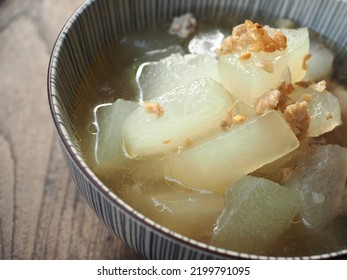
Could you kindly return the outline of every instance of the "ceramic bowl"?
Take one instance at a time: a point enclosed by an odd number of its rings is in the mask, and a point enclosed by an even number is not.
[[[108,187],[103,184],[88,166],[81,154],[79,142],[82,137],[79,130],[80,118],[77,103],[90,97],[82,95],[77,89],[85,82],[87,70],[94,58],[110,43],[117,42],[125,33],[155,26],[157,22],[169,21],[174,17],[190,11],[199,19],[203,19],[207,21],[217,21],[226,17],[244,19],[248,18],[253,19],[262,18],[264,23],[275,18],[287,18],[302,26],[306,26],[325,37],[327,42],[335,49],[337,58],[344,63],[345,51],[347,44],[347,2],[328,0],[312,0],[308,1],[296,0],[256,0],[252,1],[234,0],[204,0],[198,1],[176,0],[88,0],[73,14],[61,31],[52,52],[49,66],[48,81],[48,90],[49,104],[58,138],[69,169],[78,189],[98,217],[106,224],[108,228],[128,245],[133,248],[145,257],[151,259],[194,259],[271,258],[266,256],[250,255],[218,248],[194,241],[162,227],[140,214],[114,194]],[[347,250],[315,256],[307,256],[303,258],[334,258],[347,254]]]

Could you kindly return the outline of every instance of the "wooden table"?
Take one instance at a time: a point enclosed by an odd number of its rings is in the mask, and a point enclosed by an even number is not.
[[[142,258],[116,238],[94,214],[79,194],[70,176],[58,146],[50,114],[47,100],[46,79],[49,56],[58,33],[68,18],[84,0],[0,0],[0,259],[137,259]]]

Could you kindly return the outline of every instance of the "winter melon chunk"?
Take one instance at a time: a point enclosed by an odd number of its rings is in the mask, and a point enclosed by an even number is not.
[[[243,176],[287,154],[298,147],[299,143],[296,137],[282,117],[277,111],[270,111],[262,115],[248,119],[243,123],[235,125],[225,132],[219,134],[200,145],[184,151],[179,154],[172,157],[166,170],[166,176],[167,180],[177,183],[189,188],[200,190],[215,192],[223,192],[226,188],[234,183]]]
[[[300,195],[298,191],[292,191],[278,184],[266,179],[249,176],[245,176],[227,190],[225,195],[226,201],[226,208],[217,220],[217,224],[214,231],[213,244],[219,246],[240,252],[255,254],[266,254],[266,250],[291,223],[292,220],[300,207],[301,199]]]
[[[108,103],[97,106],[94,110],[94,123],[97,128],[95,148],[95,160],[97,164],[101,165],[105,165],[115,161],[122,157],[123,152],[122,145],[122,127],[124,122],[128,115],[137,109],[139,106],[136,102],[119,99],[112,104]]]
[[[333,69],[333,65],[334,55],[332,51],[315,39],[310,39],[310,49],[309,51],[312,56],[307,63],[308,67],[304,80],[308,80],[319,81],[323,79],[329,79],[332,73]]]
[[[218,67],[218,63],[216,59],[207,55],[195,55],[191,54],[183,55],[176,53],[169,56],[158,61],[144,63],[139,68],[136,75],[136,81],[143,101],[145,101],[156,98],[167,91],[197,79],[206,78],[210,78],[216,81],[219,81]]]
[[[123,136],[124,148],[130,157],[135,158],[156,154],[162,156],[181,147],[193,145],[196,141],[203,137],[215,134],[221,130],[220,123],[222,119],[227,113],[234,101],[232,97],[225,89],[222,85],[210,79],[199,79],[186,84],[169,91],[145,104],[132,113],[126,120],[123,126]]]
[[[236,50],[231,53],[220,56],[218,62],[219,72],[221,80],[224,85],[230,93],[239,98],[250,105],[254,105],[255,100],[269,90],[278,88],[285,79],[283,76],[289,67],[292,78],[292,82],[298,82],[303,78],[306,72],[305,67],[305,58],[309,50],[309,40],[308,31],[305,27],[297,30],[287,29],[279,30],[287,37],[287,48],[283,50],[277,50],[273,52],[266,52],[264,51],[254,52],[247,49]],[[272,29],[265,29],[270,33],[275,31]]]
[[[343,203],[345,203],[347,198],[347,191],[345,183],[347,176],[347,149],[336,145],[318,145],[312,147],[297,160],[296,167],[289,178],[284,185],[291,189],[300,191],[303,201],[301,212],[304,224],[311,228],[320,228],[329,222],[336,216],[343,213]]]
[[[200,238],[205,238],[210,235],[211,231],[213,230],[214,224],[224,207],[224,196],[220,194],[204,194],[197,192],[181,192],[170,191],[154,195],[151,199],[157,211],[158,215],[155,215],[155,221],[158,222],[162,225],[174,230],[179,233],[184,234],[188,234],[189,237]]]
[[[341,109],[339,101],[335,96],[325,89],[324,83],[326,82],[322,81],[322,82],[315,84],[305,88],[298,87],[288,96],[296,101],[302,101],[306,99],[308,102],[308,108],[310,116],[310,123],[308,131],[308,136],[312,137],[316,137],[321,135],[332,130],[336,127],[342,124],[341,117]]]

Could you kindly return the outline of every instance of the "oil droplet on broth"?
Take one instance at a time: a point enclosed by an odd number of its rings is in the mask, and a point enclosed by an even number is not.
[[[97,124],[93,122],[94,123],[90,123],[87,128],[88,132],[93,135],[96,135],[98,132],[98,128]]]

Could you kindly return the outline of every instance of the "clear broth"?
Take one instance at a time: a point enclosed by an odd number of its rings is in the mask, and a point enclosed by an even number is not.
[[[81,117],[79,146],[83,157],[98,178],[118,196],[143,215],[180,234],[202,242],[209,243],[216,220],[220,213],[214,213],[204,216],[204,220],[201,224],[201,215],[197,213],[187,213],[184,218],[179,218],[152,202],[152,197],[164,192],[174,193],[176,191],[169,187],[162,176],[158,175],[160,168],[155,164],[149,164],[128,160],[124,161],[126,165],[115,170],[113,166],[102,168],[96,163],[94,155],[95,137],[95,129],[93,125],[93,109],[98,105],[105,103],[113,102],[118,98],[135,101],[139,101],[139,92],[134,78],[136,71],[134,64],[134,59],[139,59],[145,51],[149,51],[153,47],[158,48],[164,48],[174,44],[179,44],[187,51],[187,41],[168,35],[166,24],[156,30],[146,31],[125,37],[119,44],[110,45],[94,62],[88,70],[86,83],[81,85],[79,96],[89,97],[79,101],[76,109]],[[274,256],[303,256],[324,254],[339,251],[347,248],[347,217],[339,217],[332,221],[324,231],[316,232],[308,230],[301,222],[293,223],[283,235],[273,244],[272,248],[263,254]],[[208,25],[200,24],[199,30],[209,30]],[[216,27],[225,30],[225,25]],[[150,39],[152,46],[145,43]],[[227,27],[235,24],[227,23]]]

